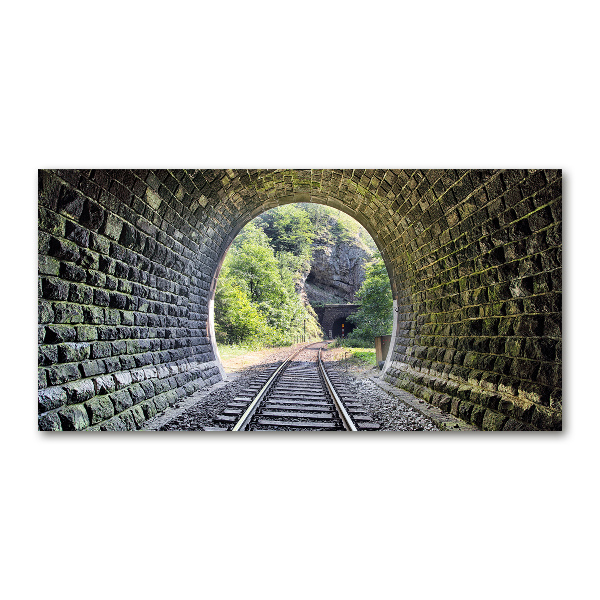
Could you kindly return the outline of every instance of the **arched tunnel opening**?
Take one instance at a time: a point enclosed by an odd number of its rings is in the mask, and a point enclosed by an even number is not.
[[[345,318],[347,317],[340,317],[333,322],[332,329],[332,336],[335,338],[343,338],[348,336],[355,328],[355,324]]]
[[[390,278],[395,309],[391,349],[382,375],[386,381],[485,430],[554,430],[562,427],[562,212],[562,172],[549,169],[462,169],[114,170],[55,169],[39,171],[38,270],[38,403],[40,430],[132,430],[193,392],[210,387],[223,377],[214,338],[213,301],[217,278],[227,248],[244,225],[271,207],[297,202],[317,202],[340,209],[368,229],[382,255]]]
[[[245,224],[226,251],[221,261],[214,294],[214,329],[219,358],[226,364],[243,349],[252,350],[283,346],[317,339],[346,338],[354,331],[353,345],[375,348],[375,336],[392,334],[392,297],[390,280],[376,244],[368,232],[354,219],[343,212],[319,202],[285,204],[265,211]],[[346,318],[358,312],[354,319]]]

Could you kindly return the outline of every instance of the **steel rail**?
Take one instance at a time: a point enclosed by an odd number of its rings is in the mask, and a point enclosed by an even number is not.
[[[244,431],[248,425],[260,403],[269,391],[279,375],[285,370],[289,364],[301,351],[305,350],[312,344],[308,344],[286,359],[276,370],[257,394],[252,401],[231,431]]]
[[[343,424],[346,430],[351,431],[358,431],[357,427],[347,411],[328,376],[321,357],[322,347],[319,351],[318,360],[320,369],[329,392],[340,415]]]

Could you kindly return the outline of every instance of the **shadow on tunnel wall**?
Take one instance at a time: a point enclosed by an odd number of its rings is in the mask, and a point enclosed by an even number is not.
[[[388,268],[396,309],[391,353],[384,376],[387,381],[485,430],[556,430],[562,427],[562,211],[562,171],[545,169],[433,169],[205,170],[197,169],[129,170],[51,169],[39,171],[39,232],[38,425],[41,430],[133,430],[185,397],[222,379],[222,372],[215,351],[210,310],[216,279],[225,251],[239,230],[256,215],[277,205],[295,202],[320,202],[342,210],[360,222],[374,238]]]

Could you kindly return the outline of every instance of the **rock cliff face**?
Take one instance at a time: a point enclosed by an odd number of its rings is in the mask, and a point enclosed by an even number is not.
[[[319,239],[315,240],[311,269],[304,284],[304,289],[309,301],[313,304],[326,303],[353,303],[356,294],[365,278],[365,266],[372,255],[359,238],[342,240],[330,236],[327,240]]]

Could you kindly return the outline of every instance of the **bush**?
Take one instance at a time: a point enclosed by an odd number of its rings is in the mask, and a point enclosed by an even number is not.
[[[389,277],[383,260],[379,254],[366,269],[366,278],[356,296],[361,305],[360,309],[354,314],[349,316],[348,320],[356,324],[355,329],[347,336],[348,344],[362,345],[367,347],[374,346],[376,336],[391,334],[393,318],[393,302]]]
[[[322,334],[313,310],[304,306],[295,290],[294,275],[289,265],[297,265],[288,252],[282,252],[276,256],[267,236],[262,230],[251,223],[242,230],[224,260],[215,295],[215,333],[219,343],[231,343],[270,346],[277,346],[291,344],[306,331],[306,337],[316,337]]]

